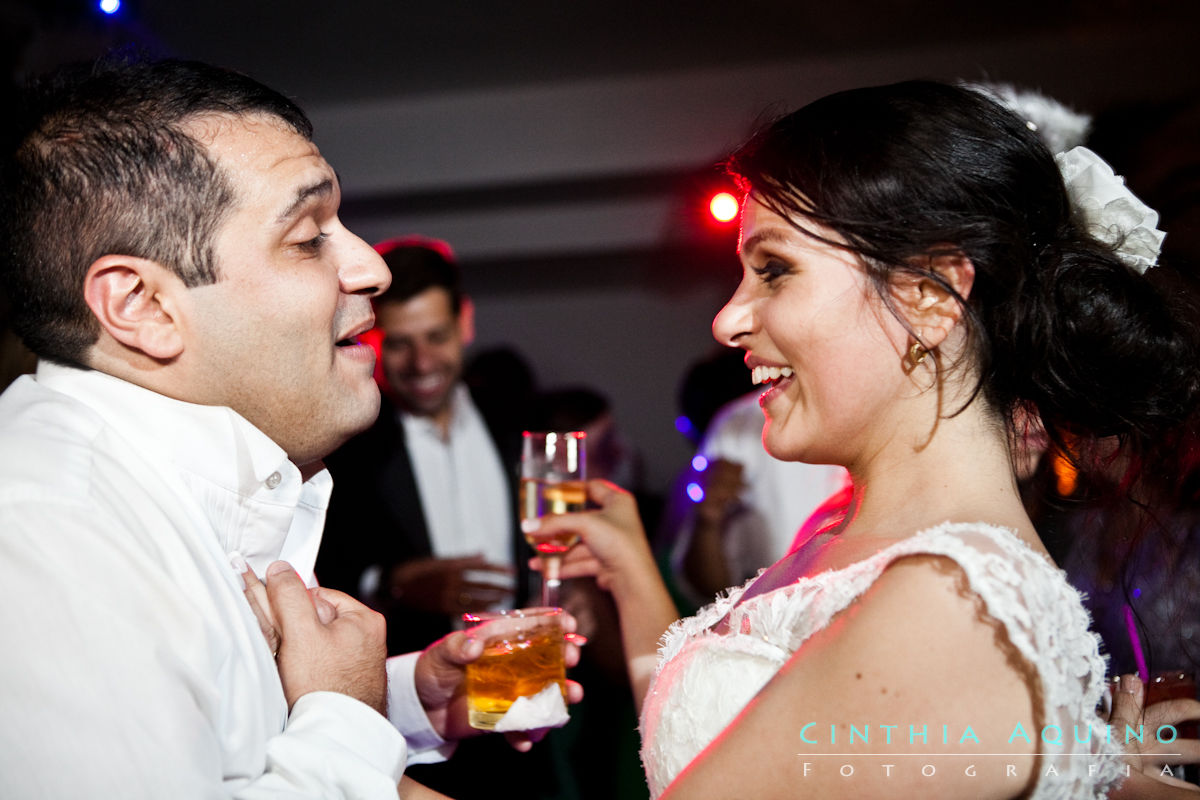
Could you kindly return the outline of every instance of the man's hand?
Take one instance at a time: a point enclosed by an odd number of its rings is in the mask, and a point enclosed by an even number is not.
[[[239,554],[230,562],[240,571],[244,586],[244,593],[255,617],[273,658],[277,656],[280,640],[280,634],[267,596],[266,587]],[[322,623],[328,624],[337,616],[333,605],[320,597],[318,588],[307,589]]]
[[[1109,796],[1115,800],[1126,798],[1196,798],[1200,787],[1164,774],[1164,764],[1200,763],[1200,740],[1179,738],[1167,744],[1159,743],[1153,732],[1165,725],[1176,725],[1185,721],[1200,719],[1200,703],[1193,699],[1171,699],[1144,706],[1145,688],[1138,676],[1124,675],[1119,678],[1112,692],[1113,702],[1109,722],[1115,733],[1124,732],[1126,724],[1135,729],[1141,724],[1147,733],[1144,744],[1133,740],[1126,745],[1125,761],[1131,766],[1130,776]]]
[[[322,588],[309,591],[300,578],[286,562],[275,562],[267,569],[266,596],[268,609],[279,637],[276,659],[289,709],[300,696],[315,691],[334,691],[354,697],[386,714],[386,629],[383,617],[344,593]]]
[[[472,638],[465,632],[454,632],[436,641],[423,651],[417,662],[415,676],[415,683],[418,695],[432,726],[444,739],[453,740],[480,735],[485,732],[470,727],[467,720],[467,707],[465,683],[465,665],[483,654],[483,642]],[[563,625],[566,636],[564,657],[567,668],[578,664],[582,639],[573,634],[577,622],[568,614],[563,614]],[[513,748],[523,752],[527,751],[545,734],[544,730],[504,733]],[[577,703],[582,699],[583,689],[577,682],[567,680],[567,703]]]
[[[737,510],[745,508],[740,501],[740,494],[744,487],[743,466],[739,463],[718,458],[711,461],[701,476],[704,486],[704,496],[696,506],[692,535],[683,559],[683,572],[689,584],[702,596],[711,597],[737,581],[739,577],[733,574],[727,562],[724,543],[728,523]]]
[[[413,609],[450,616],[483,610],[510,599],[512,593],[511,582],[514,571],[511,567],[488,562],[481,554],[457,558],[422,558],[410,560],[397,565],[392,569],[387,590],[393,600]],[[487,573],[507,577],[506,586],[480,579],[471,573]]]
[[[701,477],[704,491],[703,499],[696,506],[698,521],[720,528],[730,513],[738,505],[740,493],[744,489],[743,464],[720,458],[711,461]]]

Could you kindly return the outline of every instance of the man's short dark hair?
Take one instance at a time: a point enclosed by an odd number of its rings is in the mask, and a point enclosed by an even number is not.
[[[154,260],[176,273],[189,288],[212,283],[219,278],[212,241],[235,196],[234,188],[201,143],[184,131],[186,123],[205,114],[268,115],[310,140],[312,125],[299,108],[282,95],[241,74],[198,62],[144,59],[117,54],[92,64],[67,66],[29,84],[18,99],[16,123],[8,127],[0,173],[0,273],[11,303],[14,329],[39,357],[70,365],[81,365],[100,328],[83,298],[83,282],[90,264],[106,254],[127,255]]]
[[[418,236],[406,236],[379,243],[375,248],[382,256],[392,274],[392,282],[388,289],[373,300],[376,306],[392,302],[405,302],[431,288],[442,288],[449,294],[452,311],[456,317],[461,310],[463,299],[460,273],[451,249],[444,241]]]

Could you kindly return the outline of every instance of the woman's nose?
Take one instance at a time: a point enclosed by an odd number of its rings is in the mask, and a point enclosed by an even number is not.
[[[722,344],[733,347],[741,346],[741,338],[753,330],[753,314],[750,301],[743,288],[744,281],[715,317],[712,324],[713,337]]]

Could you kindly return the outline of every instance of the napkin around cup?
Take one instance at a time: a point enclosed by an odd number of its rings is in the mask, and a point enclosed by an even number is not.
[[[496,723],[493,730],[497,732],[518,731],[560,727],[569,722],[569,715],[559,685],[555,682],[551,682],[535,695],[522,697],[513,702],[509,709]]]

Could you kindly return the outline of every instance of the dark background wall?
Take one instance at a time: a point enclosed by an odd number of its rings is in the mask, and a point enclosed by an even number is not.
[[[125,42],[241,69],[296,97],[314,118],[318,145],[342,175],[346,224],[370,241],[412,232],[445,238],[456,248],[479,310],[479,348],[506,343],[530,357],[542,385],[589,384],[611,396],[619,422],[644,454],[650,488],[662,490],[690,453],[674,426],[678,383],[689,364],[711,351],[710,320],[738,279],[733,231],[709,225],[700,206],[716,175],[711,166],[761,119],[840,88],[918,77],[990,79],[1039,88],[1087,112],[1200,97],[1196,52],[1200,23],[1196,4],[1113,0],[980,4],[942,1],[810,3],[755,0],[733,3],[464,2],[212,0],[136,0],[105,20],[82,1],[0,2],[0,20],[13,77]]]

